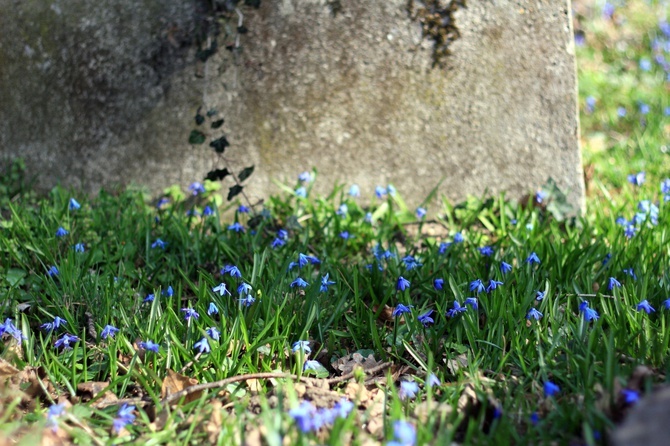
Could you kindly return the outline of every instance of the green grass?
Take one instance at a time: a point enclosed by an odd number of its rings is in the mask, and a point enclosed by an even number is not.
[[[370,444],[394,440],[394,422],[405,419],[417,429],[417,444],[458,442],[484,444],[568,442],[602,443],[630,408],[621,393],[627,386],[644,396],[667,376],[670,335],[668,324],[670,211],[658,186],[669,173],[666,149],[667,81],[649,46],[661,33],[656,23],[667,13],[665,3],[632,2],[615,10],[615,22],[602,18],[599,7],[576,2],[577,28],[586,34],[586,46],[577,48],[586,170],[592,172],[586,216],[564,220],[551,204],[516,203],[501,197],[474,199],[455,206],[443,199],[429,201],[435,221],[419,220],[398,193],[378,200],[367,190],[371,207],[363,207],[340,186],[328,197],[313,197],[307,182],[307,198],[298,197],[290,186],[255,215],[226,208],[213,183],[198,197],[187,196],[175,186],[166,192],[170,202],[160,205],[136,191],[103,192],[92,200],[57,187],[46,197],[37,197],[23,181],[21,164],[12,165],[0,185],[0,308],[24,336],[20,345],[7,329],[0,344],[0,380],[13,379],[0,394],[0,434],[30,445],[43,435],[90,444],[119,444],[127,441],[166,444],[215,442],[221,444]],[[332,382],[332,393],[314,390],[303,368],[306,358],[320,363],[319,378],[340,376],[330,363],[357,352],[389,365],[365,389],[363,372],[342,383]],[[162,392],[172,371],[205,384],[245,374],[280,372],[296,376],[239,381],[167,405]],[[353,399],[356,409],[316,432],[302,433],[289,412],[306,399],[329,409],[341,395]],[[641,215],[630,239],[616,218],[634,219],[642,199],[658,204],[658,218]],[[136,406],[134,421],[117,433],[112,427],[121,403],[116,397]],[[67,401],[65,411],[56,417],[57,430],[46,427],[49,406]],[[477,279],[504,282],[494,290],[475,293],[469,285]],[[476,297],[479,305],[447,318],[455,299],[462,306],[468,297]],[[416,398],[399,398],[401,380],[420,384]],[[652,373],[641,384],[628,381],[638,365],[647,366]],[[237,288],[242,283],[251,284],[252,305],[240,303]],[[627,183],[627,175],[646,170],[646,181],[640,187]],[[54,347],[66,332],[79,338],[69,349]],[[587,322],[579,306],[586,300],[600,318]],[[298,340],[310,340],[311,355],[291,351]],[[52,333],[40,327],[57,317],[66,321]],[[302,253],[320,260],[289,268]],[[107,324],[120,328],[114,338],[100,339]],[[545,396],[544,385],[548,380],[561,388],[554,396]],[[238,266],[241,279],[220,272],[225,265]],[[424,327],[418,317],[431,309],[434,323]],[[199,353],[194,344],[206,338],[212,352]],[[160,345],[158,353],[142,349],[140,344],[149,340]],[[645,299],[657,310],[648,314],[636,308]],[[288,232],[282,247],[273,247],[281,228]],[[431,388],[424,383],[433,372],[442,384]],[[641,57],[653,61],[650,72],[638,68]],[[411,311],[395,318],[391,313],[401,303]],[[588,95],[597,98],[593,112],[584,108]],[[184,308],[196,310],[200,317],[184,320]],[[405,291],[396,289],[401,275],[411,283]],[[543,313],[540,320],[526,318],[532,307]],[[224,282],[232,297],[212,291]],[[639,113],[639,101],[651,105],[648,115]],[[409,254],[422,266],[407,270]],[[499,269],[503,260],[514,267],[506,275]],[[335,283],[320,291],[325,273]],[[299,277],[309,283],[305,288],[290,285]],[[479,252],[484,245],[494,248],[491,257]],[[216,340],[206,330],[214,326],[221,334]],[[75,197],[82,208],[70,209],[69,200]],[[622,285],[608,290],[611,276]],[[619,106],[627,107],[627,116],[617,117]],[[336,213],[343,202],[348,208],[345,216]],[[228,229],[239,221],[245,232]],[[540,264],[525,261],[535,252]],[[443,279],[443,289],[436,290],[434,280]],[[219,314],[207,314],[212,302]],[[215,213],[201,216],[206,205]],[[90,383],[102,383],[91,394]],[[68,235],[55,236],[61,226]],[[84,253],[73,249],[83,242]],[[46,274],[55,265],[58,275]]]

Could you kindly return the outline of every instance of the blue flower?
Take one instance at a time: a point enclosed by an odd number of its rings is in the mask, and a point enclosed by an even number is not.
[[[306,360],[303,366],[303,371],[310,370],[318,371],[321,367],[321,364],[317,361],[313,360]]]
[[[184,314],[184,319],[188,321],[188,320],[192,318],[197,319],[199,318],[199,315],[194,309],[190,308],[182,308],[181,310]]]
[[[336,214],[342,217],[346,217],[346,216],[348,212],[348,206],[344,203],[342,204],[341,204],[336,212]]]
[[[637,311],[644,311],[648,314],[652,313],[650,312],[655,312],[655,309],[649,304],[648,300],[645,299],[638,303],[636,307]]]
[[[442,255],[443,254],[444,254],[451,244],[452,243],[449,243],[441,242],[438,249],[438,254]]]
[[[492,247],[490,246],[479,247],[478,249],[481,255],[489,257],[492,255],[493,255],[494,251]]]
[[[525,261],[527,263],[531,264],[535,263],[539,264],[541,263],[539,258],[537,254],[535,252],[531,252],[531,253]]]
[[[244,227],[238,222],[232,223],[234,224],[229,225],[227,229],[233,231],[237,232],[237,233],[246,231],[245,230]]]
[[[539,204],[543,203],[544,201],[548,196],[547,192],[543,191],[544,190],[540,190],[536,192],[535,197],[535,201]]]
[[[560,392],[560,387],[554,383],[550,381],[545,381],[544,384],[544,391],[545,397],[551,397]]]
[[[624,398],[625,403],[630,405],[634,404],[638,402],[640,398],[640,394],[637,391],[629,389],[623,389],[622,388],[621,393]]]
[[[0,324],[0,339],[5,333],[11,336],[17,341],[18,345],[21,345],[23,339],[27,339],[23,332],[16,327],[13,323],[11,319],[7,318],[4,323]]]
[[[393,185],[389,184],[386,189],[388,194],[391,196],[395,196],[396,192],[397,192],[395,187]]]
[[[366,223],[371,224],[372,224],[373,216],[371,212],[367,212],[365,215],[364,220]]]
[[[610,292],[613,288],[617,287],[621,287],[621,283],[615,278],[614,277],[610,277],[608,281],[608,289]]]
[[[199,353],[209,353],[211,352],[211,348],[206,337],[203,337],[202,339],[194,344],[194,349],[199,350]]]
[[[55,276],[57,276],[59,273],[59,269],[58,271],[57,267],[52,265],[47,271],[47,274],[52,277]]]
[[[456,316],[460,313],[467,311],[467,307],[466,306],[462,306],[455,300],[453,304],[453,308],[447,311],[446,317],[452,318]]]
[[[580,313],[581,311],[584,315],[584,319],[588,322],[599,319],[599,315],[596,310],[589,308],[589,304],[588,301],[584,301],[580,303],[579,307]]]
[[[329,275],[327,272],[326,275],[322,277],[320,289],[320,292],[326,292],[328,291],[328,287],[334,284],[335,284],[335,282],[329,280]]]
[[[256,299],[252,296],[249,294],[248,293],[245,297],[238,299],[242,306],[246,307],[250,307],[255,301]]]
[[[159,248],[164,250],[166,246],[166,242],[163,241],[159,238],[158,238],[151,244],[151,248]]]
[[[298,428],[301,432],[306,433],[310,432],[313,428],[313,422],[315,417],[316,409],[310,402],[306,401],[302,401],[298,407],[291,409],[288,413],[290,417],[294,419]]]
[[[159,344],[155,343],[150,340],[149,340],[145,342],[143,341],[138,344],[138,346],[142,349],[158,353],[159,351]]]
[[[354,408],[354,403],[353,403],[345,398],[341,398],[340,401],[336,402],[332,410],[336,415],[336,417],[344,419],[348,417],[351,412]]]
[[[103,329],[101,333],[101,337],[102,339],[106,339],[110,337],[114,338],[116,333],[120,331],[119,329],[111,325],[106,325]]]
[[[623,273],[624,273],[630,276],[635,280],[637,280],[637,277],[635,273],[634,272],[633,268],[626,268],[628,269],[623,269]]]
[[[250,284],[244,282],[239,285],[237,289],[238,295],[243,296],[249,296],[253,288]]]
[[[453,240],[455,244],[456,243],[462,243],[464,240],[464,236],[460,233],[462,232],[457,232],[454,236]]]
[[[397,290],[402,291],[404,291],[410,287],[410,281],[401,276],[400,276],[397,281],[397,287],[396,285]]]
[[[400,388],[398,393],[399,397],[403,400],[408,398],[412,399],[415,398],[419,390],[419,387],[417,383],[412,381],[401,381]]]
[[[356,184],[352,184],[348,192],[350,196],[355,197],[359,197],[360,195],[360,189],[358,185]]]
[[[62,227],[59,227],[55,233],[56,237],[63,237],[65,236],[70,232],[68,231]]]
[[[273,249],[277,249],[277,248],[282,246],[286,244],[285,240],[282,239],[278,237],[272,241],[271,246]]]
[[[629,239],[633,237],[637,231],[637,229],[634,225],[630,224],[628,225],[627,225],[624,231],[624,235]]]
[[[199,194],[205,193],[206,191],[203,185],[199,182],[193,182],[190,186],[189,184],[188,190],[191,191],[193,196],[197,196]]]
[[[620,226],[627,226],[629,223],[624,217],[620,216],[615,220],[615,223]],[[610,255],[611,257],[611,254]]]
[[[220,338],[220,332],[217,328],[213,327],[210,327],[206,329],[206,332],[209,337],[210,336],[213,340],[218,341]]]
[[[208,205],[203,209],[202,214],[204,216],[209,216],[213,214],[214,212],[212,208]]]
[[[478,308],[478,303],[477,298],[473,297],[469,297],[465,299],[464,303],[464,307],[469,306],[470,306],[475,310],[479,309]]]
[[[60,348],[67,349],[71,348],[70,344],[73,343],[77,342],[81,339],[75,335],[71,335],[66,333],[61,338],[56,341],[54,345],[56,348]]]
[[[620,105],[617,109],[617,113],[618,117],[622,118],[626,116],[627,115],[627,111],[625,107],[621,106]]]
[[[227,292],[228,296],[232,294],[229,292],[225,283],[221,283],[217,286],[212,288],[212,291],[219,294],[220,296],[224,296]]]
[[[393,443],[397,444],[399,446],[414,446],[416,443],[416,431],[415,427],[411,424],[403,420],[399,420],[394,422],[393,429],[395,441],[388,444],[387,446]]]
[[[502,274],[506,274],[512,271],[512,265],[503,261],[502,261],[500,265],[500,270]]]
[[[279,229],[277,232],[277,237],[283,240],[287,240],[289,236],[289,232],[284,229]]]
[[[670,178],[665,178],[660,184],[660,188],[662,193],[665,194],[670,194]]]
[[[543,316],[544,315],[535,308],[531,308],[527,314],[526,317],[526,319],[531,319],[540,320]]]
[[[586,99],[586,108],[588,113],[593,113],[595,109],[596,102],[596,98],[595,98],[592,96],[588,96]]]
[[[230,265],[226,265],[220,271],[221,275],[229,274],[232,277],[237,278],[241,278],[242,276],[240,270],[236,267],[238,266]]]
[[[435,374],[431,373],[427,376],[425,383],[426,386],[430,387],[437,386],[441,386],[441,383],[439,379]]]
[[[537,425],[540,420],[539,414],[537,412],[533,412],[530,417],[530,420],[533,425]]]
[[[135,406],[130,406],[124,403],[119,409],[117,413],[117,417],[113,421],[113,430],[118,433],[127,425],[133,423],[136,417],[132,412],[135,410]]]
[[[312,181],[312,175],[309,171],[305,171],[300,174],[299,173],[298,180],[301,182],[308,183]]]
[[[350,239],[348,238],[353,238],[353,235],[349,235],[351,234],[347,231],[343,231],[339,233],[339,237],[345,240]]]
[[[57,316],[56,316],[53,321],[53,322],[42,324],[40,327],[46,331],[51,332],[59,328],[60,328],[61,325],[66,325],[67,321]]]
[[[79,202],[77,202],[77,200],[73,198],[70,198],[69,203],[69,209],[72,210],[77,210],[81,208],[81,206]]]
[[[439,291],[443,289],[444,281],[444,279],[440,278],[436,278],[433,283],[434,289]]]
[[[427,326],[434,323],[434,319],[430,315],[435,311],[431,309],[424,313],[418,316],[418,321],[423,324],[424,327],[428,327]]]
[[[425,208],[421,207],[418,207],[416,210],[416,215],[417,219],[423,219],[425,216],[427,212]]]
[[[52,404],[49,408],[47,412],[47,426],[52,428],[53,433],[57,432],[58,427],[58,423],[57,418],[61,416],[65,411],[65,403],[59,404]]]
[[[302,198],[306,198],[307,194],[307,191],[305,187],[301,186],[300,186],[294,192],[296,196]]]
[[[304,288],[308,286],[309,285],[306,281],[299,277],[292,282],[291,281],[290,287],[297,287]]]
[[[645,115],[646,115],[649,113],[650,109],[649,105],[644,103],[640,103],[639,106],[639,110],[640,114]]]
[[[409,255],[408,255],[401,260],[405,263],[406,271],[410,271],[417,268],[421,267],[423,264],[419,263],[413,256]]]
[[[160,198],[156,205],[156,208],[160,210],[165,204],[169,203],[169,199],[167,197],[163,197],[161,198]]]
[[[74,251],[78,253],[82,253],[85,252],[85,245],[82,243],[78,243],[73,246]]]
[[[404,313],[408,313],[412,311],[409,309],[413,306],[409,305],[411,306],[406,306],[403,304],[398,304],[393,311],[392,314],[394,317],[398,317]]]
[[[607,253],[604,257],[602,261],[602,265],[605,266],[610,260],[612,256],[612,254],[611,253]]]
[[[169,285],[166,290],[162,291],[164,292],[162,293],[168,297],[172,297],[174,293],[174,291],[171,285]]]
[[[377,186],[375,189],[375,195],[376,195],[378,199],[382,199],[387,193],[386,189],[381,186]]]
[[[493,290],[494,290],[501,285],[503,285],[503,282],[494,280],[495,279],[490,279],[489,284],[486,289],[486,292],[489,293]]]
[[[211,301],[208,307],[207,313],[210,317],[213,314],[219,314],[219,311],[215,303]]]
[[[647,72],[651,70],[652,66],[651,62],[649,59],[645,58],[641,58],[639,62],[639,66],[641,70]]]
[[[155,298],[155,295],[153,294],[148,294],[143,301],[144,302],[153,302]]]
[[[485,287],[481,279],[477,279],[473,281],[472,281],[469,286],[469,290],[478,293],[483,292],[485,291]]]
[[[311,353],[311,349],[309,345],[311,341],[306,341],[300,340],[295,342],[292,346],[292,350],[294,353],[300,351],[308,355]]]
[[[237,210],[238,213],[249,213],[250,209],[247,207],[243,205],[240,205]]]

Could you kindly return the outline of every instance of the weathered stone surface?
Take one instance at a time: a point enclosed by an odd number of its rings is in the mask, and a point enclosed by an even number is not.
[[[270,179],[293,183],[296,174],[313,166],[319,170],[321,190],[329,190],[335,182],[358,183],[364,191],[393,182],[409,203],[418,203],[444,177],[441,190],[452,199],[503,191],[517,197],[544,183],[551,175],[579,207],[584,201],[578,138],[574,60],[569,8],[565,0],[472,1],[455,15],[462,37],[454,43],[446,69],[432,69],[431,43],[422,39],[419,24],[408,17],[406,0],[375,2],[340,0],[341,10],[336,16],[327,0],[289,0],[263,1],[259,10],[245,10],[245,24],[251,32],[241,38],[243,51],[235,61],[231,53],[222,50],[207,62],[204,79],[197,78],[191,42],[196,23],[192,4],[179,0],[130,2],[117,7],[106,1],[73,0],[61,3],[0,1],[0,146],[5,154],[24,156],[35,171],[48,172],[40,181],[46,187],[58,180],[93,191],[109,183],[135,181],[158,191],[170,183],[200,180],[213,164],[212,153],[203,146],[193,148],[186,143],[198,105],[223,111],[231,147],[227,154],[236,170],[253,163],[258,167],[250,182],[250,194],[260,196],[276,190]]]
[[[621,426],[614,430],[612,437],[612,444],[616,446],[663,446],[668,444],[667,423],[668,414],[670,414],[670,387],[664,387],[643,398],[632,409]]]

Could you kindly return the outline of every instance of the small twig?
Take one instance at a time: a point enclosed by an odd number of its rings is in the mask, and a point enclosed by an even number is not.
[[[354,370],[346,374],[339,377],[327,379],[326,381],[329,385],[345,381],[354,377],[357,372]],[[364,369],[364,373],[368,375],[373,375],[391,366],[393,363],[388,362],[366,369]]]
[[[190,361],[186,364],[183,367],[179,372],[181,374],[183,374],[185,370],[195,363],[194,362],[198,360],[202,354],[200,351],[199,353],[197,353],[193,360]]]
[[[330,385],[342,382],[353,378],[357,372],[353,371],[342,376],[328,379],[322,379],[302,377],[292,374],[280,372],[273,372],[255,373],[235,376],[214,382],[200,384],[188,387],[178,392],[168,395],[160,401],[162,405],[169,404],[182,398],[190,394],[206,390],[220,388],[233,383],[254,379],[271,379],[284,378],[298,380],[309,383],[316,383],[325,382]],[[96,407],[100,409],[111,406],[124,404],[135,405],[146,405],[152,401],[144,398],[126,398],[103,404]],[[373,375],[391,366],[393,364],[388,362],[363,370],[366,375]]]

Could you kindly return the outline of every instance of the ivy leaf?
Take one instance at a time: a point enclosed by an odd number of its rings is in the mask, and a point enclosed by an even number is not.
[[[223,124],[224,123],[224,119],[222,119],[212,122],[211,127],[212,129],[216,129],[220,128]]]
[[[250,6],[255,8],[259,8],[261,3],[261,0],[245,0],[245,5]]]
[[[254,169],[254,165],[245,168],[239,173],[238,178],[240,182],[241,182],[247,179],[253,173]]]
[[[216,109],[211,109],[207,111],[207,117],[212,117],[218,113]]]
[[[241,193],[243,189],[243,186],[239,185],[235,185],[231,187],[230,186],[229,192],[227,198],[228,201],[231,201],[233,198]]]
[[[225,136],[223,136],[211,142],[210,143],[210,147],[213,147],[216,152],[221,154],[224,152],[225,148],[229,146],[230,145]]]
[[[230,174],[228,170],[226,169],[216,169],[207,173],[205,180],[216,181],[224,179],[224,178]]]
[[[204,133],[198,130],[192,130],[189,136],[188,142],[191,144],[197,145],[205,143],[206,137]]]
[[[200,125],[204,123],[205,119],[203,115],[201,115],[199,111],[198,111],[195,117],[195,119],[196,125]]]

